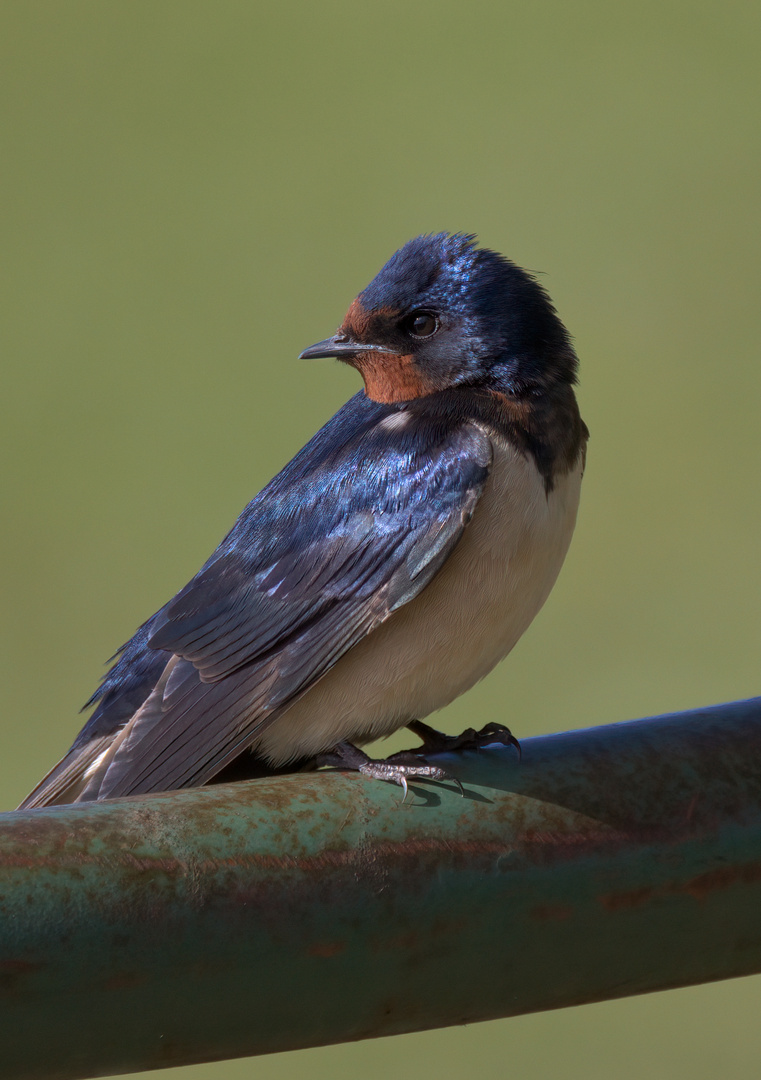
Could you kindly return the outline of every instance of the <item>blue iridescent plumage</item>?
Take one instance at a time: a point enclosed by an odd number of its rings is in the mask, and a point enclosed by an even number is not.
[[[410,241],[394,256],[355,301],[340,332],[303,355],[336,355],[357,367],[366,384],[247,506],[235,525],[191,582],[144,624],[123,648],[90,702],[96,709],[66,756],[23,805],[106,797],[207,783],[246,753],[261,731],[285,712],[353,647],[423,591],[457,546],[489,478],[496,436],[532,460],[549,494],[556,474],[576,462],[586,436],[573,396],[576,360],[566,332],[541,286],[497,253],[476,247],[473,236],[439,234]]]

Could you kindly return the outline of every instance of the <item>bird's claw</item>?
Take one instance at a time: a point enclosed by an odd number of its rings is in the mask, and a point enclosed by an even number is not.
[[[459,779],[439,766],[430,764],[424,755],[428,754],[469,750],[479,750],[488,745],[496,743],[515,747],[520,757],[521,753],[520,744],[507,726],[497,723],[489,723],[477,731],[471,727],[457,736],[448,736],[420,721],[412,721],[406,726],[422,740],[422,746],[417,749],[398,752],[385,759],[372,759],[365,752],[348,742],[339,743],[332,751],[317,756],[316,767],[329,766],[357,771],[366,776],[399,785],[404,791],[402,803],[407,798],[409,780],[449,781],[456,785],[463,798],[464,790]]]
[[[519,742],[506,725],[490,722],[477,731],[472,727],[456,736],[448,736],[420,721],[412,721],[407,727],[422,740],[421,750],[425,753],[455,752],[465,750],[479,750],[488,745],[496,743],[515,747],[520,759],[522,751]]]
[[[458,787],[460,795],[464,797],[464,791],[459,780],[448,773],[441,767],[429,764],[421,755],[406,751],[392,755],[387,759],[372,759],[360,749],[349,743],[340,743],[331,752],[320,755],[317,759],[317,767],[326,765],[353,770],[372,778],[394,783],[402,787],[404,793],[402,803],[406,799],[408,791],[408,781],[415,780],[450,781]]]

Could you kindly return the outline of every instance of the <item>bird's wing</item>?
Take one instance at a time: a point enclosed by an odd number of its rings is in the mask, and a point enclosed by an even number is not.
[[[72,748],[43,778],[19,805],[17,809],[33,809],[53,804],[59,801],[73,801],[85,786],[87,770],[95,765],[99,756],[107,750],[112,740],[112,736],[100,736],[90,739],[85,746]]]
[[[451,553],[473,512],[488,475],[492,457],[491,441],[479,428],[467,423],[437,425],[430,421],[403,438],[380,422],[365,427],[356,438],[315,445],[311,469],[300,456],[251,503],[230,535],[198,575],[150,623],[149,647],[178,657],[138,716],[114,757],[97,794],[101,798],[204,784],[252,743],[260,729],[306,691],[354,645],[426,586]]]

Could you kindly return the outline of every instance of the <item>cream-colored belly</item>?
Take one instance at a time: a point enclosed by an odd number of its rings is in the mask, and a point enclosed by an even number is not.
[[[581,456],[574,469],[558,480],[548,496],[532,458],[494,440],[494,458],[491,473],[471,521],[450,558],[425,590],[349,652],[309,691],[267,728],[253,746],[275,765],[320,752],[344,739],[362,744],[440,709],[484,677],[514,646],[546,600],[561,568],[575,525],[583,463]]]

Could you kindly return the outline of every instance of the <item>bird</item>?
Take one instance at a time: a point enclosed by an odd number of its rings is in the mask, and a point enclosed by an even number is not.
[[[416,237],[399,248],[352,304],[336,333],[301,352],[300,359],[336,358],[357,370],[364,384],[245,508],[234,526],[192,580],[150,618],[118,652],[86,706],[95,709],[70,749],[19,806],[23,809],[160,792],[331,765],[398,783],[449,776],[425,756],[433,751],[516,741],[506,726],[495,723],[457,737],[440,734],[423,720],[468,690],[510,652],[543,605],[555,582],[574,532],[588,436],[575,396],[578,360],[570,337],[545,289],[533,275],[465,233],[436,233]],[[422,739],[421,747],[384,759],[371,759],[361,747],[405,727]]]

